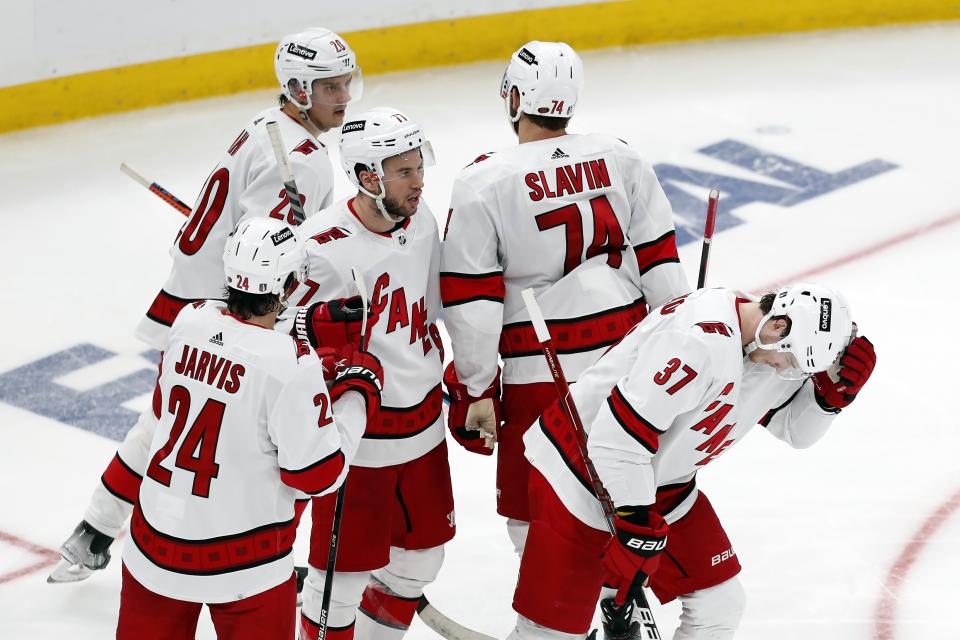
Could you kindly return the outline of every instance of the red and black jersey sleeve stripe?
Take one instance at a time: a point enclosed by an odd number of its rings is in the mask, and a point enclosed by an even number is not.
[[[114,456],[101,478],[102,483],[108,492],[120,499],[130,504],[134,504],[137,499],[142,481],[142,476],[131,469],[120,457],[119,453]]]
[[[280,469],[281,481],[286,485],[309,494],[318,494],[331,487],[343,471],[345,464],[344,455],[340,449],[304,469],[294,470]]]
[[[616,385],[610,395],[607,402],[613,417],[628,434],[645,448],[650,454],[655,454],[659,447],[659,436],[663,431],[658,429],[636,412]]]
[[[147,317],[160,324],[170,327],[182,308],[186,305],[197,301],[197,299],[187,299],[179,298],[161,290],[156,297],[146,313]]]
[[[671,230],[654,240],[636,245],[634,249],[639,266],[639,272],[641,276],[656,266],[667,263],[679,263],[679,259],[677,249],[674,230]]]
[[[446,308],[479,300],[486,300],[503,303],[505,292],[503,272],[494,272],[478,274],[471,274],[447,272],[440,272],[440,284],[442,304]]]

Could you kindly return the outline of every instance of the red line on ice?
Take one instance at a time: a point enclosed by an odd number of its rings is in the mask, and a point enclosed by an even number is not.
[[[780,284],[798,282],[873,255],[941,228],[960,221],[960,211],[947,216],[924,224],[867,247],[820,265],[792,275],[762,287],[755,288],[754,291],[765,292],[776,289]]]
[[[41,560],[20,569],[4,574],[0,574],[0,584],[3,584],[54,565],[58,562],[60,557],[58,552],[37,545],[6,532],[0,531],[0,542],[6,543],[21,548],[41,557]]]
[[[917,532],[908,542],[889,571],[884,583],[882,595],[875,612],[875,640],[893,640],[897,615],[897,602],[901,586],[905,583],[909,573],[928,542],[942,525],[960,506],[960,489],[932,513]],[[820,265],[795,274],[754,290],[760,292],[775,290],[779,284],[801,281],[871,256],[941,228],[960,221],[960,211],[906,231],[882,241]]]
[[[929,540],[934,536],[942,525],[960,506],[960,489],[929,516],[918,531],[914,534],[889,571],[884,583],[882,596],[875,611],[875,640],[893,640],[897,615],[897,603],[901,586],[905,583],[910,571]]]

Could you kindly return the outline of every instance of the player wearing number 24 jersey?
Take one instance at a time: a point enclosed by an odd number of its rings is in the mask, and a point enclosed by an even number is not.
[[[184,308],[174,321],[153,396],[154,429],[123,555],[123,582],[117,638],[186,640],[194,637],[201,602],[208,605],[219,638],[293,640],[295,633],[296,582],[292,551],[299,517],[295,503],[302,494],[318,495],[334,491],[343,481],[368,421],[377,416],[383,374],[375,357],[348,348],[336,359],[322,361],[308,342],[272,330],[285,297],[308,272],[303,243],[286,223],[259,217],[243,222],[228,240],[224,256],[228,301],[197,302]]]
[[[498,355],[503,361],[503,427],[498,431],[497,512],[508,517],[508,528],[518,550],[522,547],[523,525],[529,518],[526,502],[527,464],[522,453],[522,434],[555,394],[519,292],[532,286],[541,305],[566,375],[572,381],[643,317],[648,306],[655,307],[689,290],[677,253],[671,207],[649,163],[623,142],[611,136],[567,134],[565,125],[574,111],[582,80],[582,64],[576,53],[565,43],[530,42],[515,53],[504,76],[502,93],[520,142],[515,148],[480,157],[463,171],[454,185],[443,247],[441,287],[446,327],[450,333],[455,363],[445,374],[451,394],[450,426],[454,436],[474,452],[485,452],[475,428],[490,432],[499,420]]]
[[[194,300],[222,298],[222,251],[227,237],[239,223],[249,217],[266,215],[293,225],[301,223],[294,216],[281,180],[277,163],[265,125],[270,121],[277,122],[299,192],[304,212],[309,215],[330,204],[333,190],[332,166],[325,146],[318,138],[319,134],[342,124],[347,102],[360,97],[362,86],[354,53],[340,36],[325,29],[313,29],[283,38],[279,44],[275,58],[276,74],[282,90],[281,105],[266,110],[253,117],[237,135],[205,182],[188,219],[181,228],[169,252],[173,261],[169,276],[137,328],[137,336],[155,348],[162,348],[166,332],[180,309]]]

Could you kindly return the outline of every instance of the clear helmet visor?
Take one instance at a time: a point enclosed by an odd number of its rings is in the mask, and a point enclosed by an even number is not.
[[[421,145],[381,161],[381,182],[389,182],[408,179],[415,174],[423,179],[425,167],[435,166],[435,156],[430,141],[424,141]],[[392,161],[395,157],[397,161]]]
[[[311,95],[310,97],[312,104],[327,106],[341,106],[361,98],[363,93],[363,78],[361,68],[357,67],[350,72],[338,76],[323,78],[317,78],[312,81]]]

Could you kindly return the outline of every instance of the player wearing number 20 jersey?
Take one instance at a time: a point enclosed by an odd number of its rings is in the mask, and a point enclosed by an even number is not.
[[[155,348],[162,348],[166,332],[180,309],[194,300],[222,298],[222,251],[227,237],[240,222],[252,216],[268,216],[293,225],[301,222],[294,219],[265,124],[270,121],[277,121],[304,211],[309,216],[332,202],[333,181],[332,166],[325,146],[318,138],[319,134],[342,124],[346,105],[352,99],[359,98],[362,88],[355,54],[340,36],[325,29],[312,29],[282,38],[275,59],[276,74],[282,90],[281,105],[259,113],[240,130],[204,184],[188,219],[180,230],[170,251],[173,263],[169,276],[136,329],[137,336]]]
[[[623,142],[611,136],[566,134],[566,121],[574,110],[583,70],[576,53],[564,43],[530,42],[515,53],[505,74],[502,92],[521,144],[508,150],[482,156],[464,170],[455,183],[443,247],[441,289],[446,325],[452,340],[456,376],[471,404],[466,421],[468,427],[481,404],[496,393],[498,354],[503,361],[503,427],[498,431],[497,512],[508,517],[508,529],[518,549],[522,546],[522,525],[514,521],[528,521],[526,493],[528,466],[522,454],[522,434],[556,393],[519,293],[532,286],[541,305],[567,377],[572,381],[643,317],[647,309],[689,291],[677,254],[671,208],[649,163]],[[456,437],[459,425],[450,424]],[[459,413],[452,403],[451,417]]]

